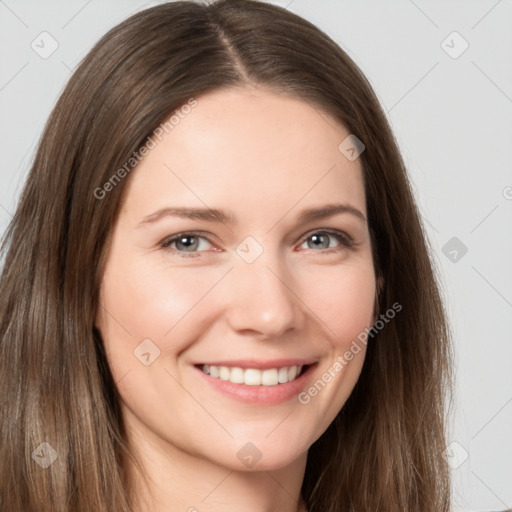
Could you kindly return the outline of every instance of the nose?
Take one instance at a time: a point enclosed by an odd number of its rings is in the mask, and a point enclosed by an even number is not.
[[[264,336],[271,339],[279,339],[288,331],[302,328],[304,319],[303,312],[304,305],[296,293],[295,278],[284,264],[279,262],[279,258],[262,257],[250,264],[243,261],[238,262],[229,277],[228,290],[226,290],[226,313],[229,326],[235,331],[241,334],[256,336]]]

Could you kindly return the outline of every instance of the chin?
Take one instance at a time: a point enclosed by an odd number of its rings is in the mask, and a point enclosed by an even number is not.
[[[290,443],[290,436],[270,434],[267,438],[255,436],[253,437],[244,437],[243,441],[234,439],[230,441],[230,447],[226,447],[218,456],[212,458],[218,463],[235,471],[273,471],[281,469],[298,462],[305,458],[310,445],[299,441]],[[234,454],[235,458],[229,455]]]

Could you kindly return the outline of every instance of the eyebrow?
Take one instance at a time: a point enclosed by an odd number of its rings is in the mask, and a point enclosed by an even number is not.
[[[224,210],[205,208],[171,207],[164,207],[143,218],[141,222],[137,225],[137,228],[153,223],[167,216],[210,222],[221,223],[231,225],[235,223],[235,218],[232,213]],[[330,217],[341,214],[349,214],[366,223],[366,218],[360,210],[349,204],[341,203],[339,204],[330,204],[303,210],[298,216],[297,221],[302,224]]]

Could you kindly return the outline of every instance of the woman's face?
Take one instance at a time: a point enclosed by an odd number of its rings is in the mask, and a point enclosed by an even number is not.
[[[359,376],[366,351],[363,343],[350,352],[358,335],[373,324],[375,281],[360,159],[347,158],[338,148],[350,133],[336,121],[304,101],[278,96],[264,89],[229,89],[198,96],[197,103],[155,146],[131,173],[114,231],[102,283],[97,326],[103,338],[111,370],[121,397],[124,417],[129,430],[172,453],[182,452],[233,469],[277,469],[295,461],[326,430],[349,396]],[[302,367],[302,374],[294,377],[296,367]]]

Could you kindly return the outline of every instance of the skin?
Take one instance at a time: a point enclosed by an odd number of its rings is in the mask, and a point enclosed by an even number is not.
[[[307,404],[301,404],[296,397],[278,405],[244,404],[213,389],[192,365],[206,361],[242,359],[312,358],[318,362],[304,389],[316,382],[374,319],[375,277],[367,222],[348,212],[302,224],[296,220],[303,209],[346,202],[367,216],[361,160],[349,161],[337,148],[350,132],[334,119],[304,101],[283,96],[261,87],[215,91],[197,97],[198,105],[146,155],[129,178],[109,249],[100,294],[100,306],[96,323],[104,341],[107,357],[120,397],[129,440],[148,477],[146,487],[139,476],[137,493],[142,510],[160,511],[289,512],[301,510],[299,500],[309,446],[326,430],[349,396],[359,376],[366,352],[364,343],[360,352]],[[168,216],[141,224],[142,220],[161,208],[178,206],[230,210],[235,220],[234,225]],[[151,339],[161,354],[147,367],[133,353],[143,339]],[[235,250],[250,235],[264,252],[249,264]],[[262,459],[249,468],[236,455],[248,441],[260,451]],[[179,243],[161,247],[174,234],[203,231],[191,240],[193,256]],[[347,248],[336,235],[311,238],[326,228],[349,234],[355,245]]]

